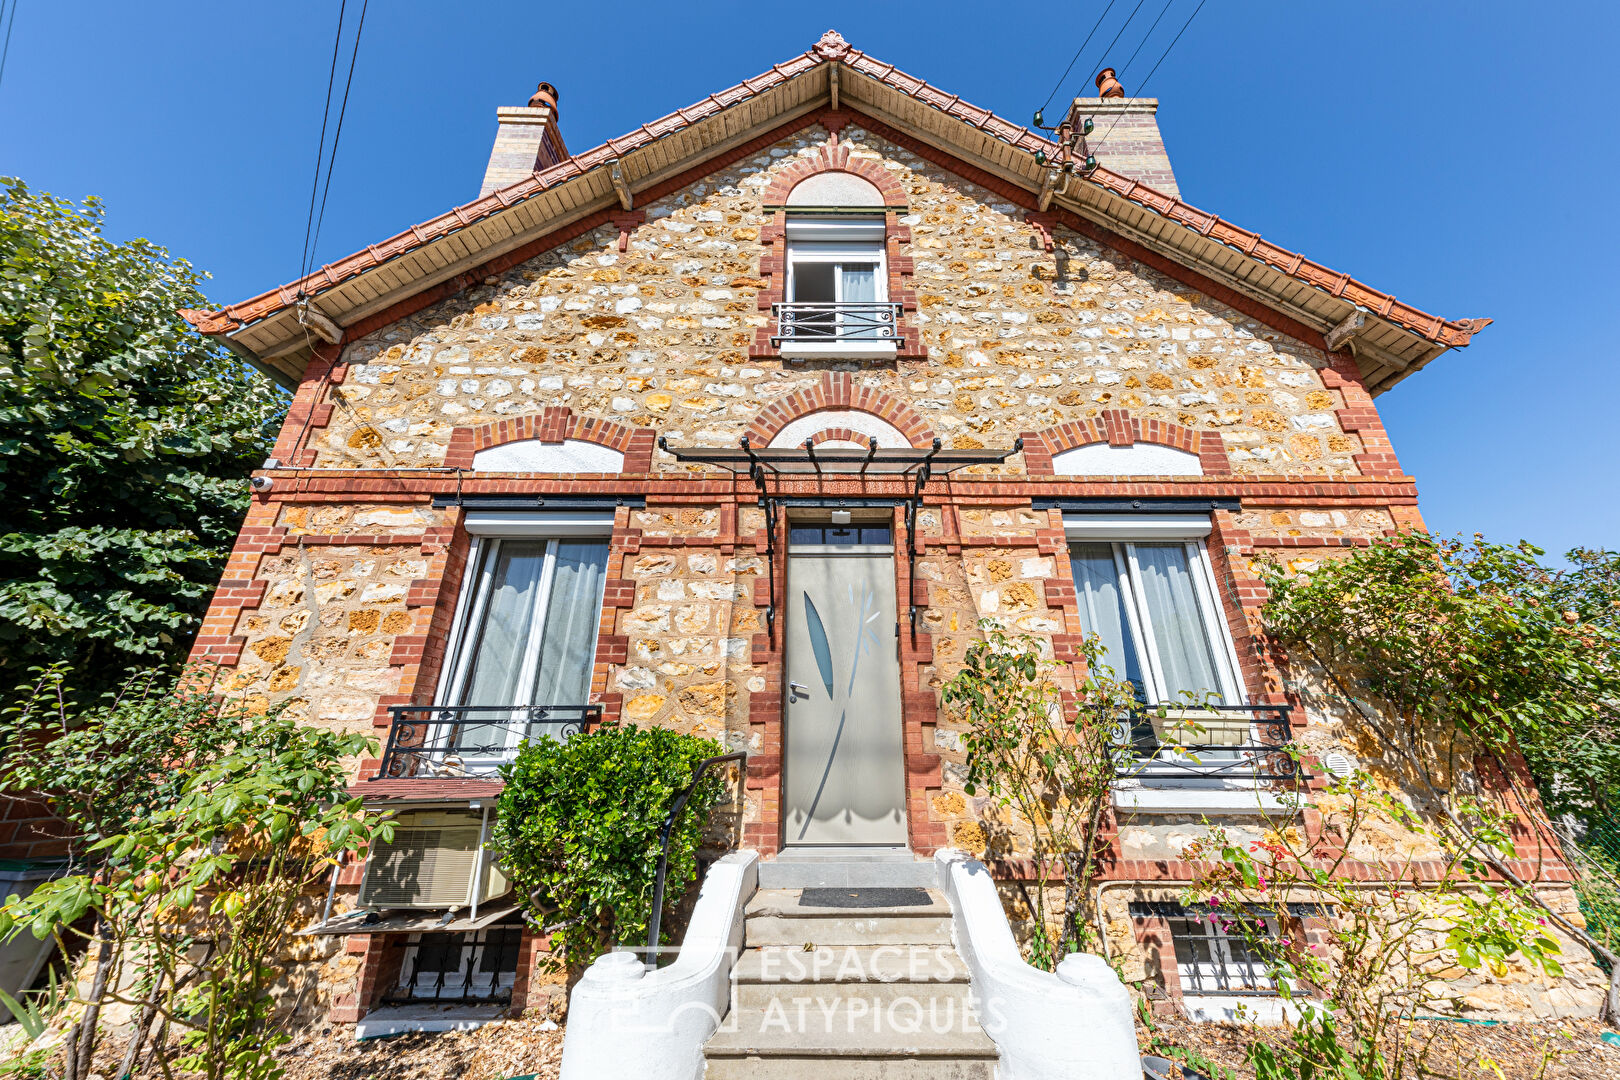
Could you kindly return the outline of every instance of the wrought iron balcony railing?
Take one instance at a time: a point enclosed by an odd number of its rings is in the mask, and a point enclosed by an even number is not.
[[[898,326],[902,305],[888,302],[788,302],[773,304],[773,313],[777,321],[778,332],[772,339],[773,344],[779,345],[784,342],[805,343],[894,342],[900,337]]]
[[[499,765],[512,758],[523,743],[542,737],[565,739],[582,732],[588,724],[601,719],[602,705],[499,706],[391,706],[392,718],[378,778],[450,778],[494,776]]]
[[[1115,746],[1119,776],[1143,779],[1182,778],[1245,780],[1293,785],[1304,778],[1298,759],[1289,751],[1292,705],[1200,705],[1192,708],[1165,706],[1162,718],[1156,709],[1144,709],[1121,719]]]

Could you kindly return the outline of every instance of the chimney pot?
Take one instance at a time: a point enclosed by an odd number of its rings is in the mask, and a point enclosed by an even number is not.
[[[1103,98],[1121,98],[1125,97],[1124,89],[1117,79],[1115,69],[1108,67],[1101,70],[1097,75],[1095,81],[1099,91],[1099,96]]]
[[[538,84],[536,92],[530,97],[528,105],[532,108],[549,107],[555,111],[558,105],[559,95],[555,87],[550,83],[542,81]]]

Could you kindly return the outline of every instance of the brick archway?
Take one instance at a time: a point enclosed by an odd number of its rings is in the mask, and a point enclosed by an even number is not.
[[[751,444],[765,446],[792,421],[815,413],[833,410],[847,410],[870,413],[883,419],[901,432],[913,447],[927,446],[936,436],[921,414],[906,402],[885,391],[857,385],[848,373],[825,373],[819,384],[811,388],[794,392],[774,402],[755,417],[746,432]]]
[[[453,430],[445,461],[447,467],[471,469],[477,452],[509,443],[530,440],[553,444],[574,440],[605,446],[624,455],[623,473],[650,473],[655,434],[651,428],[633,428],[600,418],[577,416],[569,407],[548,407],[538,413],[476,426],[458,427]]]
[[[1231,469],[1222,438],[1217,432],[1195,430],[1166,421],[1137,419],[1124,409],[1104,410],[1097,418],[1072,421],[1037,431],[1023,433],[1026,470],[1030,475],[1056,476],[1052,458],[1065,451],[1101,442],[1116,447],[1127,447],[1142,443],[1165,446],[1198,456],[1203,474],[1229,474]]]
[[[837,142],[837,132],[843,125],[841,116],[829,113],[821,121],[833,136],[812,155],[778,172],[767,187],[762,200],[766,206],[785,206],[792,189],[811,176],[827,172],[844,172],[860,177],[875,186],[882,197],[884,207],[903,210],[908,206],[907,192],[891,172],[872,160],[851,157],[850,148]]]

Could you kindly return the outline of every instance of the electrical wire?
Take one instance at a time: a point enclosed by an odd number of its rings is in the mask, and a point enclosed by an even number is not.
[[[325,154],[327,124],[329,119],[332,88],[335,82],[335,72],[341,41],[342,29],[346,7],[346,0],[340,4],[339,20],[334,39],[334,47],[329,72],[329,79],[325,103],[323,107],[323,119],[312,183],[303,249],[296,281],[302,282],[307,273],[311,232],[313,225],[317,192],[320,181],[321,169]]]
[[[320,210],[316,217],[314,235],[310,248],[311,270],[317,260],[318,244],[332,176],[334,169],[348,100],[355,68],[369,0],[363,0],[354,40],[350,63],[331,149],[327,163],[327,174],[321,197]]]
[[[1081,54],[1111,10],[1117,0],[1109,0],[1109,2],[1074,55],[1040,110],[1042,113],[1048,107],[1066,81]]]
[[[0,48],[0,82],[3,82],[3,77],[9,52],[9,46],[15,19],[15,12],[19,0],[10,0],[9,13],[3,2],[0,2],[0,20],[4,20],[6,25],[3,48]]]
[[[1151,79],[1186,31],[1208,0],[1200,0],[1198,5],[1182,26],[1175,37],[1166,48],[1143,81],[1141,92],[1145,95],[1145,90]],[[1123,110],[1102,138],[1097,141],[1097,145],[1100,149],[1124,115]]]
[[[1122,84],[1135,60],[1175,0],[1166,0],[1161,12],[1139,42],[1137,47],[1125,64],[1118,72],[1118,79]]]
[[[1104,50],[1099,61],[1106,66],[1107,57],[1142,7],[1145,0],[1139,0],[1130,15],[1117,33],[1114,38]]]

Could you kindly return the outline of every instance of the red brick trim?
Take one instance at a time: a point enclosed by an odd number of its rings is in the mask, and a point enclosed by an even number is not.
[[[760,241],[767,251],[761,256],[759,276],[764,283],[757,296],[758,309],[770,315],[773,304],[784,301],[787,264],[786,239],[787,197],[793,188],[811,176],[827,172],[847,172],[873,183],[883,197],[888,300],[902,305],[897,357],[915,359],[926,358],[919,328],[906,322],[905,314],[917,311],[917,299],[911,280],[916,266],[912,257],[901,252],[901,245],[911,243],[910,227],[900,224],[899,217],[908,207],[905,189],[890,171],[873,161],[850,158],[849,148],[838,143],[838,132],[851,120],[848,114],[828,110],[817,115],[814,120],[829,131],[829,140],[812,156],[781,170],[768,186],[761,202],[774,210],[772,221],[761,230]],[[772,340],[774,318],[756,330],[749,356],[756,358],[772,358],[781,355]]]
[[[868,159],[851,159],[849,148],[837,142],[837,131],[847,124],[848,117],[836,112],[828,111],[817,117],[817,122],[830,131],[829,141],[813,154],[778,172],[763,193],[762,203],[770,208],[786,206],[791,190],[812,176],[829,172],[844,172],[860,177],[876,187],[883,199],[882,206],[904,210],[908,205],[907,192],[892,173],[876,162]]]
[[[332,386],[341,385],[345,380],[348,365],[338,362],[342,347],[321,341],[312,346],[312,359],[306,367],[271,454],[286,468],[315,465],[317,451],[306,447],[310,430],[327,428],[335,407],[326,399]]]
[[[623,472],[630,474],[649,474],[656,433],[650,428],[632,428],[599,418],[576,416],[569,407],[546,407],[539,412],[483,425],[453,429],[445,461],[447,467],[472,469],[475,454],[479,451],[517,441],[534,440],[549,444],[575,440],[603,445],[624,454]]]
[[[907,402],[884,391],[857,385],[848,372],[825,373],[817,386],[787,395],[775,401],[754,418],[747,430],[747,436],[754,445],[764,447],[793,420],[819,412],[833,410],[853,410],[876,415],[897,428],[914,447],[928,445],[935,436],[925,419]],[[849,432],[848,428],[831,428],[827,431]],[[834,438],[849,435],[827,435]]]
[[[1082,446],[1105,442],[1112,446],[1131,446],[1139,442],[1166,446],[1197,455],[1204,474],[1228,474],[1232,472],[1220,433],[1201,432],[1165,421],[1137,419],[1124,409],[1105,410],[1096,418],[1071,421],[1038,431],[1023,433],[1026,472],[1032,476],[1055,476],[1053,458],[1059,453]]]
[[[1389,437],[1354,359],[1344,351],[1329,353],[1330,367],[1318,372],[1325,388],[1339,391],[1344,403],[1336,412],[1341,430],[1360,437],[1363,452],[1353,457],[1359,471],[1365,475],[1400,475],[1402,470]]]

